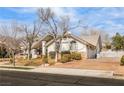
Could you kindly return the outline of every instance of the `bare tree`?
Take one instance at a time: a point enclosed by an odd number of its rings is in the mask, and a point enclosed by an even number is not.
[[[66,33],[72,29],[74,29],[78,27],[79,25],[72,26],[72,24],[70,22],[70,18],[67,16],[60,17],[56,16],[54,12],[49,8],[40,8],[38,11],[38,15],[40,19],[41,23],[43,23],[47,28],[48,26],[49,31],[48,29],[48,33],[52,36],[53,36],[53,39],[55,43],[55,62],[59,61],[58,60],[58,56],[59,52],[62,39],[66,34]],[[58,39],[59,37],[59,41],[57,41]]]
[[[5,45],[6,49],[7,49],[11,59],[13,60],[11,60],[14,66],[15,66],[15,55],[16,51],[20,49],[19,43],[20,43],[18,39],[18,32],[19,34],[18,30],[18,26],[17,22],[15,22],[13,21],[11,25],[2,25],[1,28],[1,34],[3,38],[3,42]]]
[[[81,32],[81,34],[80,32],[81,36],[85,36],[96,35],[100,33],[101,31],[97,29],[93,28],[90,28],[87,26],[85,27],[84,28]]]
[[[24,38],[23,42],[26,48],[27,48],[28,54],[28,60],[31,60],[31,54],[32,46],[35,41],[35,40],[38,36],[41,28],[41,26],[36,24],[35,22],[32,27],[26,26],[28,25],[23,25],[21,28],[21,29],[24,33]]]

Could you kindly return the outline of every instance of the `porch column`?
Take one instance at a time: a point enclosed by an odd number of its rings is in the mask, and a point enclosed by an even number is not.
[[[45,48],[46,41],[42,41],[42,55],[46,55],[46,46]]]

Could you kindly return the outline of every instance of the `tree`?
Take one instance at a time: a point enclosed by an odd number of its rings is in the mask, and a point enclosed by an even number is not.
[[[5,48],[6,48],[9,54],[9,57],[13,60],[11,60],[14,66],[15,66],[15,56],[16,52],[20,49],[19,43],[20,43],[18,40],[18,33],[19,35],[18,25],[16,21],[14,21],[9,25],[2,25],[1,28],[1,34],[3,38],[3,43],[5,44]]]
[[[82,36],[86,36],[97,35],[100,31],[96,29],[91,28],[88,26],[84,26],[82,30],[81,29],[80,34],[81,38]]]
[[[111,40],[112,42],[111,38],[107,32],[103,31],[101,31],[101,38],[103,45],[103,47],[107,49],[111,49]]]
[[[122,48],[124,51],[124,36],[122,36]]]
[[[55,43],[55,62],[59,61],[58,60],[58,56],[60,51],[60,47],[62,39],[67,33],[69,31],[72,29],[74,29],[78,27],[79,25],[72,26],[72,24],[70,22],[70,18],[68,16],[64,16],[60,17],[56,16],[54,12],[49,8],[40,8],[38,11],[38,15],[41,22],[42,23],[47,27],[48,27],[48,34],[50,34],[52,36]]]
[[[24,46],[25,45],[26,48],[28,52],[28,60],[31,60],[31,56],[33,56],[31,54],[32,46],[35,41],[35,40],[38,36],[41,28],[42,27],[35,22],[32,27],[28,27],[27,25],[22,25],[20,29],[24,34],[24,37],[22,42]]]
[[[112,44],[114,49],[117,50],[121,50],[123,47],[123,41],[122,36],[118,33],[116,33],[116,35],[112,37]]]

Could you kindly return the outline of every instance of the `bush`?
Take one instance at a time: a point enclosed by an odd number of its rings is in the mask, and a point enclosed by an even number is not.
[[[49,56],[51,59],[55,59],[55,53],[56,52],[52,51],[50,53],[49,51]]]
[[[111,45],[106,45],[106,49],[111,49]]]
[[[3,49],[0,49],[0,58],[6,58],[7,54],[7,52],[5,48],[1,48]],[[8,57],[9,59],[9,56]]]
[[[70,54],[70,51],[62,51],[61,54],[62,57],[64,54]]]
[[[69,54],[63,54],[61,58],[61,62],[64,63],[71,61],[71,55]]]
[[[42,62],[44,63],[48,63],[48,59],[47,56],[42,56]]]
[[[121,65],[124,65],[124,54],[121,58]]]
[[[71,58],[75,60],[81,60],[81,53],[76,52],[72,52],[71,54]]]

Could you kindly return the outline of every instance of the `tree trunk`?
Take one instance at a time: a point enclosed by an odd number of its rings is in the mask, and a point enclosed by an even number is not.
[[[12,51],[12,55],[13,65],[15,68],[15,56],[14,51]]]
[[[31,60],[31,49],[28,49],[28,60]]]
[[[58,62],[58,52],[55,52],[55,62]]]
[[[31,45],[29,43],[28,55],[28,60],[31,60]]]
[[[60,38],[59,45],[59,50],[58,48],[59,52],[58,54],[59,56],[60,61],[61,60],[61,56],[62,58],[61,53],[61,48],[60,48],[62,45],[62,38]]]
[[[55,42],[55,62],[58,62],[59,57],[61,60],[61,52],[60,45],[61,47],[62,37],[59,41],[59,44],[57,44],[57,39]]]
[[[55,62],[58,62],[58,49],[57,40],[55,40]]]

